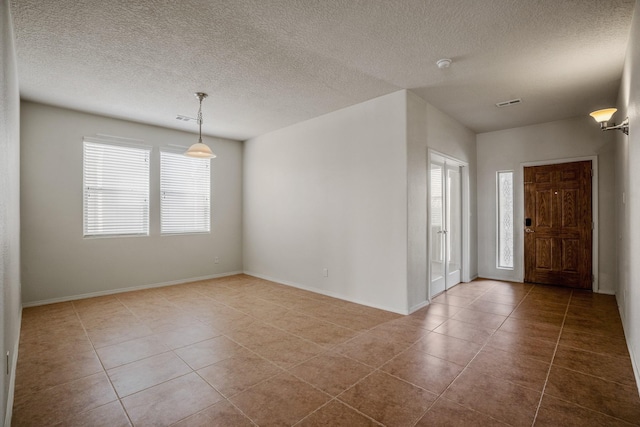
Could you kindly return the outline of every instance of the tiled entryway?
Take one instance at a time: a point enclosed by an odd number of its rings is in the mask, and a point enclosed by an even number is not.
[[[161,426],[240,426],[263,425],[336,426],[385,425],[392,426],[505,425],[532,426],[640,425],[640,401],[614,297],[559,288],[484,280],[462,284],[435,298],[432,304],[409,316],[402,316],[243,275],[226,278],[24,309],[23,314],[12,426]]]

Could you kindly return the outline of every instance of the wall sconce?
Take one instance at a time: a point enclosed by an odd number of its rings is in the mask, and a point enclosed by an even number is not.
[[[595,111],[589,114],[600,124],[601,130],[605,131],[612,130],[621,130],[624,134],[629,135],[629,119],[625,118],[622,123],[616,126],[614,122],[609,127],[609,121],[613,115],[617,110],[616,108],[609,108]]]

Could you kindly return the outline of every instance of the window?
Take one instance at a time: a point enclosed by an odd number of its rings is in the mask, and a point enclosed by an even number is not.
[[[513,171],[501,171],[497,173],[497,188],[498,212],[497,219],[498,247],[497,264],[498,268],[509,269],[513,269],[513,175]]]
[[[210,160],[187,157],[181,154],[161,150],[161,234],[177,234],[210,232]]]
[[[85,138],[83,150],[83,180],[84,206],[83,231],[84,237],[149,235],[149,168],[150,148],[118,145]]]

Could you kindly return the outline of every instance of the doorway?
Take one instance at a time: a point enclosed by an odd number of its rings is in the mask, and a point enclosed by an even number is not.
[[[464,165],[460,162],[431,152],[429,163],[429,176],[430,180],[429,191],[429,226],[430,290],[429,294],[432,297],[444,291],[461,282],[462,278],[463,252],[463,169]]]
[[[524,237],[524,282],[558,285],[582,289],[592,289],[592,262],[593,228],[592,199],[592,161],[579,161],[577,162],[524,167],[524,178],[525,230]]]

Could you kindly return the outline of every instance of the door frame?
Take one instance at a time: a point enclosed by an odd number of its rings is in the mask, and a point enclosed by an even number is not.
[[[525,259],[524,236],[524,223],[525,219],[524,204],[524,167],[550,165],[583,161],[591,161],[592,165],[592,188],[591,205],[593,226],[592,233],[592,273],[593,277],[592,288],[592,292],[599,292],[598,246],[599,224],[598,208],[599,204],[598,197],[598,156],[583,156],[581,157],[564,158],[558,159],[520,163],[519,176],[518,180],[519,184],[519,190],[514,194],[520,194],[521,200],[513,200],[516,204],[518,211],[514,217],[518,219],[520,227],[516,226],[515,229],[514,238],[518,238],[521,255],[518,275],[519,282],[524,282],[524,265]]]
[[[471,281],[469,264],[470,266],[470,191],[469,164],[466,162],[433,149],[429,148],[427,155],[427,183],[426,181],[427,197],[426,201],[427,207],[427,249],[426,253],[427,277],[427,299],[430,304],[432,299],[431,290],[431,245],[432,241],[431,224],[431,210],[430,206],[431,194],[431,189],[430,168],[432,156],[438,156],[459,165],[461,174],[461,225],[462,229],[461,236],[462,240],[461,281],[466,283]]]

